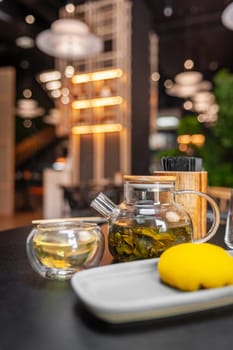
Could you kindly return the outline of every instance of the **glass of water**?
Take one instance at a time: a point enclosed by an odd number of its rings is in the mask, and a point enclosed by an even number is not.
[[[229,206],[227,214],[226,226],[225,230],[225,234],[224,241],[227,246],[231,249],[233,249],[233,189],[231,189],[231,193],[230,197]]]

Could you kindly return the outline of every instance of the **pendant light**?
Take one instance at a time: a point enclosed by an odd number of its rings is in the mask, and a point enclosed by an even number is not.
[[[90,32],[88,26],[83,22],[79,20],[72,18],[65,18],[63,19],[59,19],[53,22],[50,29],[40,32],[36,38],[36,44],[40,50],[49,55],[57,58],[73,60],[77,59],[81,59],[92,56],[102,51],[103,47],[102,40],[98,37]]]

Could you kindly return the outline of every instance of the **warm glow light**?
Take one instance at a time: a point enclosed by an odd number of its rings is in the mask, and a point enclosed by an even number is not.
[[[188,150],[188,146],[185,144],[179,144],[179,147],[178,147],[181,152],[187,152]]]
[[[210,103],[214,102],[215,98],[213,94],[211,92],[205,91],[201,91],[197,93],[193,96],[194,101],[197,102],[206,102]]]
[[[170,79],[168,79],[164,81],[164,87],[168,89],[170,89],[173,85],[173,81]]]
[[[206,81],[204,80],[199,83],[187,84],[189,83],[181,84],[176,83],[171,86],[166,86],[165,85],[167,94],[171,95],[172,96],[176,96],[182,98],[187,98],[192,97],[199,92],[201,92],[205,93],[212,88],[212,84],[208,81]]]
[[[188,101],[185,101],[183,105],[184,109],[189,110],[191,110],[193,106],[193,105],[192,101],[186,100]]]
[[[74,4],[70,3],[69,3],[65,5],[65,9],[67,13],[74,13],[75,12],[75,8]]]
[[[81,74],[77,75],[74,75],[72,79],[72,83],[74,84],[85,83],[90,81],[91,80],[90,75],[91,74]]]
[[[214,123],[216,122],[218,118],[217,114],[213,114],[206,112],[208,113],[203,113],[199,114],[197,118],[200,123]]]
[[[159,81],[160,77],[160,74],[157,72],[153,72],[151,76],[152,81],[156,82]]]
[[[26,99],[31,98],[32,94],[32,93],[31,89],[24,89],[23,91],[23,95]]]
[[[194,110],[199,113],[202,112],[208,111],[208,110],[210,106],[210,104],[209,103],[205,101],[200,101],[202,102],[198,102],[194,104]]]
[[[177,138],[177,142],[180,144],[189,144],[191,141],[191,135],[187,135],[185,134],[183,135],[179,135]]]
[[[44,109],[39,107],[38,108],[38,103],[36,100],[32,99],[19,99],[17,103],[17,106],[16,113],[19,117],[29,119],[35,118],[40,116],[44,113]]]
[[[74,74],[75,70],[73,66],[71,65],[67,65],[69,66],[66,66],[64,75],[68,78],[71,78]]]
[[[196,84],[200,83],[202,79],[202,75],[200,72],[194,71],[187,71],[180,73],[175,76],[175,79],[176,83],[181,84],[188,85],[192,84]]]
[[[213,102],[215,102],[215,98],[213,94],[213,93],[206,91],[200,91],[193,96],[194,106],[194,110],[200,113],[201,112],[207,112],[207,110],[209,114],[211,106],[218,106]],[[214,110],[216,112],[214,113],[218,113],[216,109],[212,109],[212,114]]]
[[[91,125],[83,125],[73,126],[72,131],[73,134],[82,134],[99,133],[114,132],[118,132],[122,130],[122,125],[120,124],[95,124]]]
[[[41,73],[38,78],[41,83],[45,83],[49,81],[57,80],[61,79],[61,72],[59,71],[48,71]]]
[[[102,39],[91,33],[87,24],[79,20],[72,18],[63,18],[55,21],[51,23],[51,28],[43,31],[38,34],[36,38],[36,43],[39,49],[43,52],[51,56],[58,58],[70,60],[82,59],[88,57],[95,55],[101,52],[103,48],[103,44]]]
[[[191,143],[198,146],[202,146],[205,142],[205,136],[202,134],[193,134],[191,137]]]
[[[122,97],[118,96],[111,96],[113,97],[108,97],[92,99],[88,100],[79,100],[73,101],[72,106],[73,109],[83,109],[87,108],[100,107],[113,105],[117,105],[122,103]]]
[[[32,15],[27,15],[25,18],[25,22],[28,24],[33,24],[35,21],[35,17]]]
[[[192,69],[194,67],[194,63],[192,59],[188,59],[186,60],[185,60],[184,64],[184,68],[187,69]]]
[[[114,97],[109,97],[99,98],[91,100],[92,106],[93,107],[97,107],[113,105],[117,105],[122,103],[122,97],[118,96],[112,96]]]
[[[205,136],[202,134],[192,134],[194,135],[182,134],[184,135],[179,135],[177,138],[177,142],[182,145],[194,144],[195,145],[200,147],[201,146],[205,143]]]
[[[102,71],[98,72],[94,72],[91,74],[91,78],[93,81],[102,80],[117,78],[122,76],[122,70],[120,69],[116,69],[114,70]]]
[[[209,111],[209,112],[213,114],[216,113],[214,114],[218,113],[219,109],[219,106],[216,104],[212,104],[211,106],[210,104]]]
[[[87,82],[92,81],[104,80],[117,78],[121,77],[123,73],[121,69],[111,69],[113,70],[108,70],[90,73],[84,74],[79,74],[75,75],[72,79],[72,82],[75,84],[83,83]]]
[[[231,3],[227,5],[223,11],[221,17],[222,22],[225,27],[231,30],[233,30],[233,20],[232,22],[233,14],[233,3]]]
[[[25,35],[26,36],[21,36],[16,39],[16,45],[21,48],[27,49],[35,47],[34,46],[34,39],[30,37]]]
[[[54,90],[50,92],[51,96],[54,98],[59,98],[61,96],[61,92],[58,88],[58,90]]]
[[[172,87],[166,90],[167,94],[172,95],[170,96],[175,96],[183,98],[188,98],[194,95],[198,90],[199,86],[196,84],[188,85],[174,84]]]
[[[61,88],[61,82],[59,81],[50,81],[45,84],[47,85],[45,85],[47,90],[56,90],[60,88]]]
[[[70,102],[70,98],[67,96],[62,96],[61,99],[61,103],[64,104],[69,104]]]
[[[23,121],[23,124],[25,128],[30,128],[32,125],[32,121],[29,119],[27,119]]]
[[[69,90],[69,89],[65,87],[63,88],[62,88],[61,92],[63,96],[69,96],[70,91]]]
[[[72,108],[75,109],[80,109],[91,108],[91,100],[76,100],[78,101],[73,101],[72,104]]]

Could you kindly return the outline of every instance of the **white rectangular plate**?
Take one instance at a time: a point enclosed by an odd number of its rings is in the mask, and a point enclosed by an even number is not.
[[[233,286],[229,286],[220,288],[207,289],[193,292],[184,292],[168,287],[160,281],[157,265],[158,259],[149,259],[140,261],[115,264],[91,269],[76,273],[71,280],[72,287],[80,299],[89,310],[89,311],[102,320],[112,323],[121,323],[163,318],[191,313],[215,308],[233,304]]]

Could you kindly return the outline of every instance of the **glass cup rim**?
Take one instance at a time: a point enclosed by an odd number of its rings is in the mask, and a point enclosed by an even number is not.
[[[84,221],[75,221],[71,219],[72,220],[68,220],[60,221],[60,220],[52,222],[42,223],[37,224],[36,227],[39,229],[50,229],[54,228],[55,229],[64,228],[68,228],[87,229],[95,229],[99,227],[97,223],[88,222]]]

